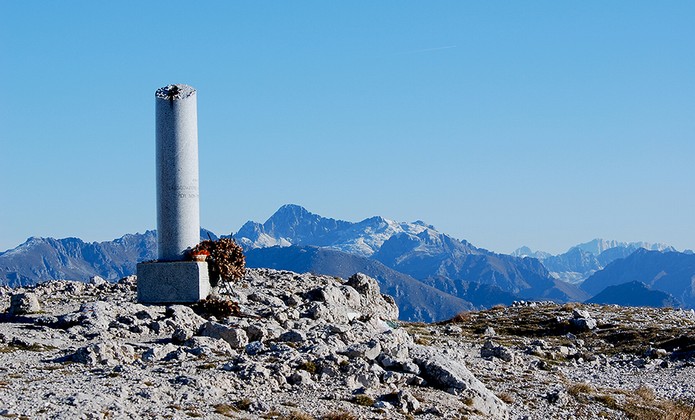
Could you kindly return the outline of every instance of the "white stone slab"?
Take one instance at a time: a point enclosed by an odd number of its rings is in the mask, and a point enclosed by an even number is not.
[[[137,298],[139,303],[163,304],[172,303],[193,303],[206,298],[210,293],[211,289],[209,279],[207,263],[190,261],[178,261],[174,262],[147,262],[137,264]]]

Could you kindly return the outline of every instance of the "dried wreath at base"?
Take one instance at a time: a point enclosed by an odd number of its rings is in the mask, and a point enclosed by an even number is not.
[[[193,310],[200,315],[205,317],[214,316],[219,319],[226,318],[233,315],[237,316],[240,315],[240,309],[238,303],[230,301],[231,300],[221,298],[217,296],[210,296],[205,299],[199,301],[192,306]]]
[[[231,283],[242,279],[245,274],[245,257],[241,248],[233,239],[225,238],[221,238],[217,240],[204,240],[190,251],[191,255],[198,255],[207,253],[206,261],[208,264],[209,278],[212,287],[219,286],[221,290],[229,294],[233,294],[231,287]]]

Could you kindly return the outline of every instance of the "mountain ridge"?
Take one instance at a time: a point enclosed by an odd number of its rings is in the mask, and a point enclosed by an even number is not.
[[[376,277],[385,288],[398,286],[403,290],[412,290],[413,302],[406,302],[401,292],[399,304],[406,312],[427,319],[434,319],[446,311],[475,309],[522,300],[584,301],[609,286],[634,279],[611,280],[596,287],[577,287],[584,279],[598,273],[617,261],[623,261],[636,253],[630,246],[646,245],[642,242],[630,243],[597,239],[571,248],[565,253],[557,256],[535,253],[539,258],[528,256],[534,252],[528,248],[521,248],[513,255],[498,254],[437,231],[434,227],[423,222],[396,222],[377,215],[358,222],[343,221],[317,215],[297,205],[289,204],[281,207],[264,223],[248,221],[233,236],[244,248],[247,254],[263,255],[262,249],[273,248],[274,260],[258,257],[265,265],[280,269],[316,271],[333,276],[351,276],[346,270],[363,270]],[[17,247],[0,254],[0,284],[25,285],[52,279],[76,279],[84,281],[95,275],[112,280],[134,273],[136,262],[156,259],[156,231],[147,231],[142,234],[128,234],[112,241],[86,243],[78,238],[31,238]],[[664,290],[682,300],[681,294],[689,294],[685,280],[690,268],[677,266],[687,260],[679,260],[670,270],[684,270],[678,278],[678,290]],[[313,258],[303,260],[303,266],[291,259],[298,255],[294,248],[318,248],[310,252]],[[673,248],[660,244],[652,244],[656,253],[668,253]],[[201,239],[216,238],[211,232],[201,229]],[[637,258],[649,259],[648,254],[639,254]],[[389,289],[389,293],[399,296],[397,291]],[[436,308],[439,303],[449,309]],[[617,244],[628,245],[609,248]],[[695,255],[673,252],[680,255]]]
[[[625,242],[598,238],[570,247],[566,252],[555,255],[542,251],[534,251],[524,245],[510,254],[521,257],[530,257],[539,259],[555,278],[573,284],[580,284],[595,273],[601,270],[614,261],[628,256],[639,249],[644,249],[662,252],[678,252],[674,247],[660,243],[638,242]]]

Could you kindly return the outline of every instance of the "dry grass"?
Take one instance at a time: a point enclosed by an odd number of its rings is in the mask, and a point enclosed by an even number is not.
[[[422,337],[423,336],[416,336],[414,340],[415,344],[426,346],[430,345],[432,341],[430,339]]]
[[[515,399],[512,394],[511,394],[507,392],[497,393],[496,395],[498,398],[507,404],[514,404],[515,400]]]
[[[642,385],[636,391],[635,389],[635,394],[641,398],[642,400],[650,402],[655,400],[657,398],[656,397],[652,388]]]
[[[567,389],[567,393],[575,397],[582,395],[592,395],[594,392],[594,388],[590,384],[583,382],[585,383],[577,383],[570,386]]]
[[[333,412],[326,414],[321,417],[321,420],[360,420],[358,419],[360,418],[353,414],[346,411],[342,411],[338,412]]]
[[[247,411],[250,407],[252,403],[253,403],[251,399],[247,398],[243,398],[243,399],[236,401],[234,404],[235,407],[240,410]]]
[[[620,409],[627,414],[629,418],[648,420],[659,420],[663,419],[674,420],[691,420],[695,419],[695,404],[682,401],[660,400],[655,398],[653,392],[647,396],[651,395],[651,399],[645,399],[639,394],[640,390],[638,390],[633,398],[628,399],[625,403],[620,406]]]
[[[282,420],[315,420],[315,417],[307,413],[298,411],[294,411],[289,414],[281,417],[279,418]]]
[[[653,343],[653,347],[673,352],[675,357],[689,357],[695,354],[695,321],[684,318],[668,325],[656,321],[664,309],[615,307],[574,303],[568,303],[563,305],[543,304],[531,307],[522,306],[496,307],[486,310],[460,313],[449,320],[437,323],[443,325],[454,323],[462,329],[462,337],[482,339],[486,327],[493,327],[499,336],[494,339],[504,345],[522,345],[521,340],[529,338],[541,338],[548,341],[552,345],[570,345],[567,334],[571,333],[585,342],[587,348],[593,349],[593,353],[600,353],[606,356],[623,353],[643,355],[646,348],[646,343]],[[599,322],[598,328],[589,332],[580,330],[570,322],[575,308],[589,311]],[[421,324],[409,324],[407,330],[416,338],[426,340],[426,326]]]
[[[596,401],[600,402],[602,404],[607,408],[615,410],[620,410],[620,406],[617,401],[616,398],[611,395],[607,394],[601,394],[594,397]]]
[[[215,363],[204,363],[199,365],[198,364],[197,369],[205,370],[217,368],[217,364]]]
[[[369,396],[364,394],[356,395],[353,401],[357,404],[363,406],[370,407],[374,405],[375,401],[372,397]]]
[[[214,406],[214,412],[221,415],[228,417],[235,417],[233,414],[239,410],[234,406],[229,404],[218,404]]]
[[[463,312],[456,314],[454,317],[449,320],[443,321],[438,324],[460,323],[467,323],[471,322],[472,318],[471,312]]]
[[[313,361],[308,361],[301,363],[298,367],[298,369],[306,371],[312,374],[314,374],[318,371],[318,367],[316,365]]]
[[[461,401],[464,405],[469,406],[469,407],[473,405],[475,401],[473,397],[469,396],[466,396],[462,397]]]
[[[53,346],[48,345],[44,345],[37,343],[33,343],[28,345],[19,343],[11,343],[6,346],[0,346],[0,353],[9,353],[19,351],[24,351],[41,352],[52,351],[58,348]]]

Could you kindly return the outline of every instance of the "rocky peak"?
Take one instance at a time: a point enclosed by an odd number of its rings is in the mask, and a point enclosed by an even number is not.
[[[283,206],[264,223],[247,222],[234,236],[236,240],[248,249],[273,246],[308,245],[328,248],[350,253],[360,256],[369,257],[381,247],[384,242],[394,235],[404,232],[418,234],[430,228],[423,223],[400,223],[377,216],[365,219],[359,222],[350,222],[323,217],[312,213],[300,206],[290,204]]]
[[[3,402],[15,412],[33,418],[45,411],[71,417],[104,415],[105,406],[113,417],[143,417],[152,412],[178,417],[183,409],[189,416],[210,417],[222,410],[243,410],[258,419],[274,412],[289,416],[298,410],[322,418],[337,410],[357,418],[371,418],[377,411],[389,419],[428,411],[447,418],[462,413],[461,397],[471,402],[464,411],[492,418],[508,418],[508,407],[471,374],[460,357],[453,357],[440,347],[422,347],[397,320],[398,310],[392,297],[381,294],[377,281],[359,272],[346,280],[332,277],[253,268],[234,288],[237,308],[227,313],[211,312],[212,301],[192,307],[181,305],[142,305],[134,302],[136,283],[133,275],[114,284],[96,280],[89,284],[54,281],[0,295],[1,310],[13,300],[14,313],[2,316],[0,327],[0,364],[13,367],[13,377],[32,383],[32,393],[6,392],[16,386],[3,380],[0,393]],[[33,299],[42,302],[40,313],[34,313]]]

